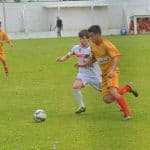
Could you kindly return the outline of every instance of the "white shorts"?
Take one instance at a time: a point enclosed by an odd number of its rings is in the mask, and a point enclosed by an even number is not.
[[[84,86],[87,84],[88,84],[97,89],[98,90],[102,89],[101,88],[101,84],[102,82],[101,78],[99,78],[95,76],[96,77],[92,77],[82,74],[83,73],[78,73],[76,77],[76,79],[78,79],[82,81]]]

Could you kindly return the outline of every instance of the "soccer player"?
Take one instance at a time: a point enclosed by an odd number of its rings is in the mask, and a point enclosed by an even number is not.
[[[88,29],[89,35],[91,42],[91,48],[93,56],[95,59],[99,64],[102,71],[102,91],[103,99],[105,103],[109,103],[116,102],[118,106],[119,106],[123,113],[124,120],[127,120],[131,118],[131,113],[128,106],[127,102],[123,95],[124,94],[129,92],[133,94],[136,98],[138,96],[138,92],[135,89],[132,84],[128,84],[123,87],[119,87],[119,83],[118,85],[119,79],[119,72],[118,63],[120,59],[121,55],[119,51],[110,41],[106,39],[101,36],[101,30],[100,26],[96,25],[93,25]]]
[[[61,32],[63,28],[63,23],[62,18],[61,20],[58,16],[56,22],[57,33],[57,37],[61,37]]]
[[[6,79],[7,79],[9,70],[8,71],[8,66],[6,62],[5,55],[5,51],[3,45],[5,42],[8,43],[12,48],[13,46],[13,45],[6,32],[5,33],[2,29],[1,21],[0,23],[0,62],[2,63],[4,70]]]
[[[80,113],[85,112],[86,108],[83,100],[83,96],[81,92],[81,89],[85,87],[86,84],[88,84],[94,87],[98,90],[100,90],[101,82],[101,71],[97,63],[97,62],[90,64],[89,66],[83,67],[81,67],[85,65],[83,64],[87,62],[91,59],[91,50],[89,46],[88,39],[88,31],[86,30],[81,30],[79,33],[80,43],[79,45],[75,45],[67,54],[61,57],[57,58],[57,62],[63,62],[69,59],[70,57],[75,56],[77,57],[78,63],[80,66],[78,69],[78,73],[75,80],[73,84],[73,93],[77,102],[78,102],[79,106],[79,107],[75,113]]]

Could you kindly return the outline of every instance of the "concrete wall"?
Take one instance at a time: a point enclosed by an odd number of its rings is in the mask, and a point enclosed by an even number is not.
[[[44,8],[43,6],[49,5],[52,3],[50,2],[38,2],[10,3],[6,3],[4,4],[0,3],[0,17],[7,32],[12,33],[32,33],[49,32],[51,26],[54,28],[56,20],[57,15],[58,15],[63,19],[64,29],[63,33],[69,33],[76,32],[76,33],[81,29],[86,28],[93,24],[97,24],[101,25],[104,34],[109,34],[113,33],[117,34],[122,26],[128,24],[128,19],[132,14],[139,13],[149,13],[150,15],[150,0],[135,0],[124,0],[126,1],[118,0],[106,0],[105,2],[109,4],[108,6],[97,6],[93,9],[90,7],[78,7],[80,8],[74,7],[60,8],[60,10],[59,11],[57,7],[55,8]],[[5,13],[5,18],[4,16]]]
[[[5,20],[6,24],[5,29],[6,27],[7,32],[35,32],[48,31],[48,16],[47,11],[43,8],[41,4],[37,4],[31,3],[33,4],[23,3],[6,3],[5,6],[5,14],[6,18]],[[3,8],[1,3],[0,7],[0,11],[2,20],[4,21],[4,17],[3,16],[4,13]]]
[[[129,17],[135,14],[150,14],[150,0],[123,0],[125,1],[121,0],[108,0],[110,5],[109,8],[109,17],[112,23],[111,27],[116,28],[117,28],[121,25],[127,25],[128,21],[128,17]]]

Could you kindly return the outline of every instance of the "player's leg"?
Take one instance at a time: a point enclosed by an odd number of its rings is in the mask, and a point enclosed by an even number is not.
[[[127,84],[126,86],[118,88],[118,92],[122,95],[129,92],[132,93],[135,97],[139,97],[137,96],[139,95],[135,87],[132,83]]]
[[[117,104],[121,109],[123,113],[125,119],[126,118],[130,118],[131,114],[131,112],[130,112],[128,104],[126,98],[125,100],[125,96],[124,98],[118,91],[117,88],[113,87],[110,89],[110,94]]]
[[[61,28],[59,26],[59,37],[61,37]]]
[[[58,27],[57,32],[57,37],[61,37],[61,29],[62,28]]]
[[[114,98],[110,93],[110,86],[111,88],[114,84],[115,83],[111,81],[114,80],[107,77],[108,76],[103,76],[102,81],[102,91],[103,101],[108,104],[114,102],[115,101]],[[118,84],[116,81],[115,84]]]
[[[59,36],[59,28],[57,26],[57,39]]]
[[[87,84],[88,84],[94,88],[95,89],[99,91],[101,91],[102,81],[102,80],[96,77],[92,78],[94,77],[90,77],[87,82]]]
[[[113,96],[109,94],[108,94],[104,96],[103,97],[103,101],[107,104],[109,104],[115,101]]]
[[[129,110],[128,105],[125,98],[118,92],[118,88],[119,76],[119,72],[115,72],[114,76],[111,78],[106,77],[108,76],[104,77],[103,78],[102,89],[103,99],[105,103],[109,103],[116,102],[117,106],[119,106],[119,107],[122,111],[124,115],[125,118],[129,118],[131,114]]]
[[[130,92],[131,88],[127,85],[123,87],[119,87],[118,89],[118,92],[122,95],[126,93]]]
[[[110,104],[108,103],[116,102],[117,104],[121,109],[123,113],[124,118],[128,118],[129,119],[131,115],[131,112],[129,110],[128,105],[126,100],[123,96],[119,94],[117,88],[113,87],[110,89],[110,93],[104,96],[103,98],[104,102]]]
[[[84,86],[84,84],[81,79],[76,79],[73,84],[73,94],[75,98],[75,99],[79,105],[79,107],[76,112],[76,113],[80,113],[85,112],[86,108],[83,100],[83,96],[81,92],[81,88],[85,87]]]
[[[6,64],[4,53],[1,53],[0,56],[0,62],[2,63],[4,70],[6,78],[8,77],[8,73],[9,73],[7,62]]]

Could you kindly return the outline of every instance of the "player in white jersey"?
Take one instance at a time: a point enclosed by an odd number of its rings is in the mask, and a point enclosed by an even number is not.
[[[96,61],[95,63],[89,65],[89,66],[84,67],[84,63],[85,65],[91,58],[91,48],[89,47],[88,40],[88,32],[87,30],[83,30],[79,32],[80,44],[81,45],[76,45],[65,55],[61,57],[57,58],[57,62],[63,62],[69,59],[70,57],[75,55],[77,58],[77,66],[81,66],[79,67],[78,68],[78,73],[75,80],[73,84],[73,93],[77,102],[78,102],[79,106],[79,107],[76,112],[76,113],[80,113],[85,112],[86,108],[83,100],[83,96],[81,92],[82,87],[83,88],[88,84],[92,86],[98,90],[100,90],[100,88],[102,80],[101,75],[101,71]]]

